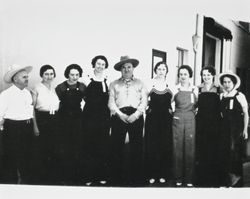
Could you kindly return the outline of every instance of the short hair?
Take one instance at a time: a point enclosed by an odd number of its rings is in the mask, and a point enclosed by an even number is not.
[[[224,78],[226,77],[230,78],[234,85],[238,84],[237,83],[237,78],[235,76],[228,74],[223,75],[220,79],[220,82],[222,86],[223,84]]]
[[[94,68],[97,61],[99,59],[103,60],[105,63],[105,68],[108,68],[108,64],[109,66],[108,61],[106,57],[102,55],[97,55],[99,56],[95,56],[92,60],[91,63],[93,68]]]
[[[188,71],[189,75],[189,76],[191,79],[193,75],[193,71],[192,68],[188,65],[183,65],[179,67],[178,70],[178,74],[177,75],[179,79],[179,74],[181,69],[186,69]]]
[[[56,77],[56,73],[54,68],[50,65],[46,65],[48,64],[44,65],[40,68],[40,77],[42,77],[45,71],[49,70],[49,69],[53,70],[54,76],[55,77]]]
[[[213,76],[215,76],[216,72],[215,68],[212,66],[206,66],[202,68],[200,73],[201,77],[204,70],[208,70],[209,73]]]
[[[163,64],[165,67],[167,72],[165,73],[168,73],[168,67],[166,63],[167,62],[161,61],[157,63],[154,68],[154,72],[156,73],[157,68],[161,65]]]
[[[67,66],[64,73],[65,78],[67,78],[68,80],[69,76],[70,70],[74,69],[78,70],[80,78],[81,77],[82,77],[83,70],[82,69],[78,64],[71,64]]]

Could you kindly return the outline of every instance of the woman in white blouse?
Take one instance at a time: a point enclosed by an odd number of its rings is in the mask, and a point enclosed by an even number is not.
[[[52,85],[52,83],[56,75],[55,70],[52,66],[48,65],[43,65],[40,69],[40,75],[42,79],[42,82],[36,85],[33,91],[33,97],[35,110],[36,122],[35,126],[37,131],[39,131],[40,136],[39,137],[39,147],[38,145],[39,152],[39,156],[41,163],[37,175],[39,180],[38,183],[47,184],[53,183],[55,179],[55,171],[53,170],[55,159],[55,150],[57,130],[57,112],[59,105],[59,100]]]

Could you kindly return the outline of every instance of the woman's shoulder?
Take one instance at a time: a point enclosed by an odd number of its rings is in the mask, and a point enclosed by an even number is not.
[[[66,81],[63,81],[63,82],[57,85],[55,89],[56,91],[59,90],[61,91],[66,90]]]

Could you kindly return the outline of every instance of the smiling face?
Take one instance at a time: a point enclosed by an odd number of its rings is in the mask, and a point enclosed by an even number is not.
[[[50,83],[54,80],[55,76],[53,69],[47,69],[43,74],[42,76],[43,82]]]
[[[224,77],[223,79],[223,83],[222,81],[223,85],[222,83],[224,89],[227,93],[228,92],[232,91],[235,85],[232,80],[232,79],[228,77]]]
[[[105,70],[106,66],[106,62],[104,60],[100,59],[98,59],[95,64],[94,69],[96,72],[103,72]]]
[[[188,83],[189,83],[190,76],[188,70],[183,68],[184,69],[180,69],[179,74],[179,80],[181,84]]]
[[[133,75],[134,68],[132,64],[133,63],[125,63],[121,68],[122,77],[126,79],[131,79]]]
[[[167,70],[166,66],[164,64],[161,64],[157,67],[156,71],[155,71],[158,78],[165,78],[167,74],[168,71]]]
[[[69,73],[69,75],[68,79],[69,83],[73,84],[77,83],[78,80],[80,76],[79,71],[76,69],[71,69]]]
[[[207,70],[203,70],[202,73],[202,78],[204,82],[204,83],[211,84],[213,81],[213,75]]]

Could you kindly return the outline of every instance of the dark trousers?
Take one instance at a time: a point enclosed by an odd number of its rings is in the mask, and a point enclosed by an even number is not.
[[[58,161],[56,158],[56,145],[57,145],[55,137],[57,135],[58,129],[58,119],[57,114],[52,114],[54,115],[49,114],[49,112],[39,111],[36,110],[36,119],[40,134],[36,139],[34,143],[33,149],[33,159],[32,157],[33,162],[32,167],[34,171],[33,173],[34,183],[48,184],[52,184],[56,183],[57,178],[56,174],[58,169],[58,165],[56,165]]]
[[[111,139],[111,155],[112,153],[111,162],[111,174],[113,185],[124,186],[122,185],[129,186],[140,186],[142,182],[142,175],[143,167],[142,169],[143,157],[143,127],[144,121],[142,116],[133,123],[131,124],[124,123],[118,116],[113,116],[111,122],[112,122]],[[129,137],[129,142],[125,145],[125,139],[127,132]]]
[[[31,153],[31,148],[33,133],[33,125],[32,120],[20,121],[15,121],[6,119],[4,124],[3,141],[3,148],[4,152],[3,161],[3,179],[4,183],[16,184],[17,183],[25,184],[29,184],[31,179],[30,167]]]

